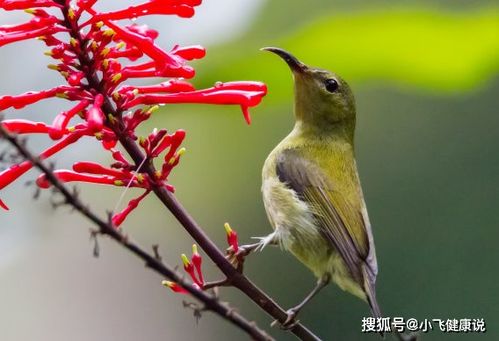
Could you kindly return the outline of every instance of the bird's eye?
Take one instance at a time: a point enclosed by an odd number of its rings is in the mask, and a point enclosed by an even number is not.
[[[326,80],[325,81],[325,87],[327,91],[332,93],[336,92],[339,86],[338,82],[335,79],[331,78]]]

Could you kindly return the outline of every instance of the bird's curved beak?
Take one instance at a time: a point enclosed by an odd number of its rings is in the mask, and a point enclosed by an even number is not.
[[[260,50],[273,52],[283,59],[289,66],[293,72],[297,72],[302,73],[307,70],[308,67],[297,59],[297,58],[290,53],[280,48],[274,47],[265,47]]]

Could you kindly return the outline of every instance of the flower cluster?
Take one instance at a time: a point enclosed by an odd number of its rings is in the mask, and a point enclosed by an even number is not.
[[[56,142],[38,155],[41,160],[46,159],[84,138],[96,138],[111,155],[113,162],[108,167],[91,162],[76,162],[72,170],[62,169],[53,172],[61,182],[79,182],[140,188],[145,192],[131,201],[124,210],[113,217],[114,225],[119,226],[130,212],[155,188],[163,187],[170,191],[175,190],[168,182],[168,175],[178,163],[185,150],[180,147],[186,133],[181,130],[169,134],[165,129],[155,130],[145,137],[136,136],[135,130],[139,125],[151,117],[161,104],[182,103],[231,104],[241,106],[246,121],[250,123],[248,108],[257,105],[266,93],[266,85],[258,82],[242,81],[222,83],[218,82],[211,88],[198,90],[187,80],[192,78],[196,72],[187,62],[205,57],[205,49],[200,46],[175,46],[168,51],[155,44],[158,32],[142,24],[123,25],[118,22],[123,19],[134,19],[148,15],[175,15],[185,18],[193,16],[195,8],[202,0],[149,0],[133,6],[109,12],[99,12],[93,8],[98,0],[0,0],[0,10],[23,10],[32,15],[32,19],[23,24],[0,26],[0,46],[20,41],[37,38],[49,48],[46,54],[56,61],[47,67],[58,72],[64,81],[62,85],[44,91],[31,91],[20,95],[0,97],[0,111],[22,108],[47,98],[57,97],[73,103],[70,109],[56,114],[51,122],[36,122],[19,119],[8,119],[1,122],[4,129],[14,134],[44,134]],[[130,161],[119,149],[120,142],[136,140],[145,155],[144,163],[160,158],[162,163],[154,175],[142,171],[141,166]],[[25,161],[8,168],[0,173],[0,191],[33,167],[31,161]],[[127,81],[139,78],[163,78],[162,83],[146,86],[129,85]],[[51,185],[42,174],[36,182],[39,187],[46,188]],[[6,205],[0,199],[0,207],[8,209]]]
[[[203,290],[205,283],[204,278],[201,267],[202,263],[202,258],[198,252],[197,246],[195,243],[192,247],[192,256],[190,260],[185,254],[182,254],[181,257],[183,264],[184,269],[191,278],[193,282],[193,286],[199,290]],[[173,291],[179,293],[188,293],[185,289],[177,283],[170,281],[165,281],[161,282],[164,286],[168,287]]]
[[[193,287],[200,290],[206,290],[204,278],[201,267],[202,263],[202,258],[199,254],[197,249],[197,245],[194,244],[192,247],[192,256],[190,260],[184,253],[181,256],[185,272],[191,277]],[[225,223],[224,226],[226,232],[227,242],[230,250],[236,253],[239,249],[237,233],[230,227],[229,223]],[[170,288],[174,292],[183,294],[187,293],[187,290],[177,283],[175,282],[165,280],[161,282],[165,286]]]

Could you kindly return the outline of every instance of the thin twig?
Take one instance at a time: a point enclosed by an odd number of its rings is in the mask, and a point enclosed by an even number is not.
[[[127,237],[114,228],[111,222],[106,222],[100,218],[85,205],[55,176],[51,169],[35,156],[24,146],[19,142],[15,136],[8,133],[0,123],[0,136],[4,138],[12,144],[25,159],[29,161],[42,172],[44,173],[47,179],[63,196],[67,203],[80,213],[93,222],[98,228],[100,234],[106,235],[133,253],[144,261],[147,267],[151,268],[159,274],[173,281],[177,282],[204,305],[204,309],[212,311],[235,325],[239,328],[243,330],[256,340],[273,340],[268,334],[226,305],[221,303],[218,299],[206,293],[195,288],[189,283],[182,278],[184,277],[159,260],[156,254],[151,255]]]

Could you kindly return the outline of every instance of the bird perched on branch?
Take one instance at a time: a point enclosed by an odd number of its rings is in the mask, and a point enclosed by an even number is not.
[[[294,325],[298,313],[308,301],[332,280],[342,289],[368,302],[374,317],[382,317],[376,298],[375,283],[378,270],[372,232],[359,179],[354,152],[354,134],[356,119],[355,101],[352,91],[345,81],[330,71],[307,66],[289,53],[279,48],[268,47],[262,49],[275,53],[288,64],[294,77],[294,112],[296,123],[290,134],[275,147],[266,160],[263,169],[262,193],[267,214],[274,231],[259,242],[242,248],[245,253],[270,244],[276,244],[289,251],[311,270],[318,278],[317,285],[301,303],[288,310],[288,318],[281,326],[290,328]]]

